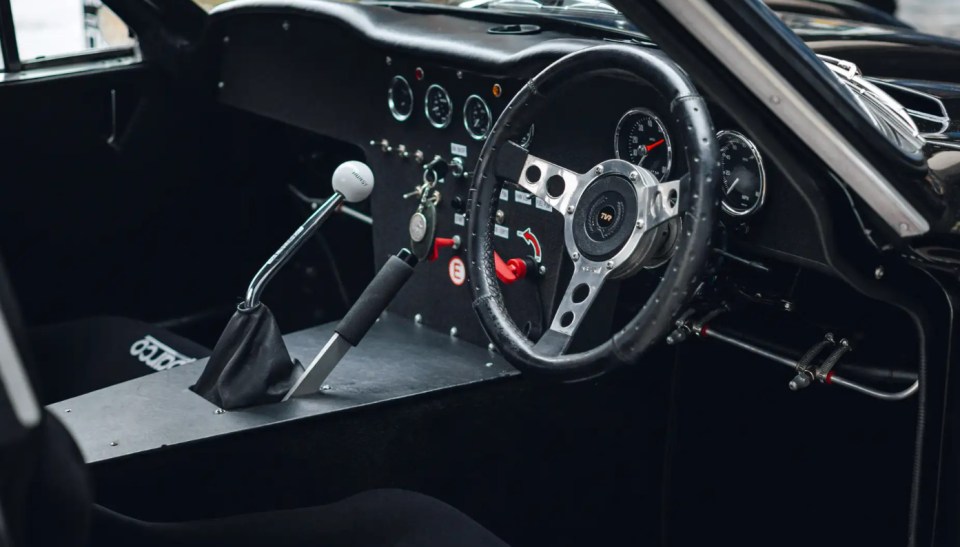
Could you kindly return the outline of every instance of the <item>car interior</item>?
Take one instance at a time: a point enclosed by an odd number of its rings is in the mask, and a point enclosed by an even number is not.
[[[0,185],[0,459],[0,547],[27,545],[700,545],[731,540],[744,545],[955,545],[958,480],[952,376],[960,233],[960,116],[960,42],[926,35],[862,2],[720,0],[579,2],[514,0],[430,3],[413,1],[233,0],[208,11],[191,0],[103,0],[128,28],[134,44],[62,57],[19,59],[10,2],[0,1],[4,183]]]

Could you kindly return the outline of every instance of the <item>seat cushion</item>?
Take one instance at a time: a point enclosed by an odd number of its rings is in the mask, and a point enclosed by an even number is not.
[[[209,349],[165,329],[141,321],[118,317],[94,317],[30,330],[29,338],[37,365],[43,403],[47,404],[76,396],[155,372],[165,370],[211,354]]]

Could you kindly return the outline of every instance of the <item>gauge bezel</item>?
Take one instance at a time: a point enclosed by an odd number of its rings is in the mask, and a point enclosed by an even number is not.
[[[472,138],[476,140],[484,140],[489,134],[494,122],[491,110],[488,103],[483,98],[476,94],[472,94],[466,100],[463,109],[463,121],[465,129]],[[488,121],[487,125],[482,134],[477,134],[473,132],[468,121],[468,109],[472,100],[477,100],[482,104],[486,112]]]
[[[438,129],[444,129],[448,127],[452,121],[454,114],[454,104],[449,93],[445,88],[438,84],[433,84],[428,87],[424,96],[424,112],[429,123],[434,127]],[[446,96],[447,101],[450,105],[450,112],[443,123],[438,123],[434,121],[430,113],[429,100],[431,91],[436,88]]]
[[[658,181],[662,182],[668,178],[672,171],[673,150],[671,137],[665,125],[660,117],[649,108],[641,107],[637,107],[629,110],[622,115],[617,124],[614,136],[614,154],[617,159],[621,159],[639,167],[644,168],[642,166],[635,164],[629,159],[620,157],[619,142],[619,138],[624,121],[629,117],[636,114],[644,114],[650,116],[658,125],[664,136],[665,144],[667,148],[667,158],[666,167],[662,178],[658,177]]]
[[[722,138],[727,137],[738,139],[748,147],[753,153],[757,163],[760,180],[760,195],[756,203],[749,208],[742,211],[738,210],[727,204],[725,193],[721,199],[721,207],[723,211],[732,216],[737,217],[747,217],[757,212],[764,204],[767,192],[767,181],[762,156],[756,145],[748,138],[740,132],[733,130],[722,130],[717,132],[718,146],[721,150],[723,145]],[[722,177],[723,159],[721,154],[720,160],[721,176]],[[721,192],[724,183],[721,179]]]
[[[412,86],[410,84],[407,79],[400,75],[395,75],[391,80],[388,90],[388,107],[393,117],[398,121],[403,122],[411,117],[415,109],[415,97]],[[399,81],[408,89],[411,99],[411,104],[409,112],[404,115],[398,111],[393,95],[394,95],[394,85]]]

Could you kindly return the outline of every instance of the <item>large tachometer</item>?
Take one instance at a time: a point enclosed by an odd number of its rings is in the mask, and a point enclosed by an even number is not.
[[[615,134],[615,153],[617,158],[625,160],[649,170],[662,182],[669,174],[672,163],[672,148],[669,136],[662,121],[651,111],[645,108],[635,108],[625,113],[619,121]]]

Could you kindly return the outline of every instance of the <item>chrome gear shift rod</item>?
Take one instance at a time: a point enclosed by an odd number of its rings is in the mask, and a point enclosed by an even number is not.
[[[371,169],[364,163],[357,161],[349,161],[340,165],[335,171],[332,178],[333,195],[320,205],[317,209],[284,243],[267,261],[254,276],[246,290],[243,306],[247,309],[256,308],[260,303],[260,298],[268,283],[299,249],[334,212],[345,202],[360,202],[367,198],[374,188],[374,177]]]

